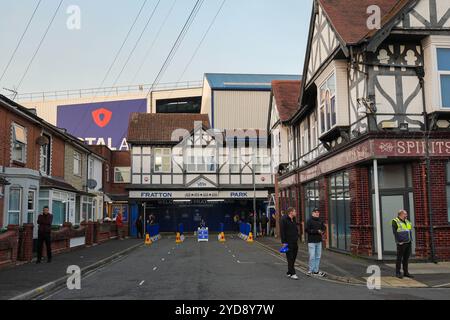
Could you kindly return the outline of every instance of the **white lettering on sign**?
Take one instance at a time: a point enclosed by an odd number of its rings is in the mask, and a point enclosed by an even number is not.
[[[233,198],[248,198],[248,192],[232,192],[231,191],[230,196]]]
[[[165,199],[174,197],[173,196],[173,194],[169,192],[142,192],[141,195],[142,198],[160,198]]]
[[[85,142],[89,145],[106,145],[113,151],[117,151],[117,147],[113,147],[116,145],[111,137],[97,137],[99,138],[93,137],[87,137],[85,138],[79,138],[80,140]],[[123,138],[120,145],[119,150],[120,151],[129,151],[129,146],[126,138]]]

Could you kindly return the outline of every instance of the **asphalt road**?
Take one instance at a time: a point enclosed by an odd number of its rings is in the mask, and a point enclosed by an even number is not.
[[[269,252],[255,243],[249,244],[238,238],[229,239],[222,245],[215,237],[207,243],[198,243],[195,238],[187,238],[183,244],[175,245],[175,239],[164,239],[147,247],[141,247],[119,260],[83,277],[80,290],[63,289],[43,298],[52,300],[71,299],[104,299],[133,300],[137,299],[176,300],[291,300],[315,299],[450,299],[450,289],[384,289],[373,291],[363,286],[354,286],[330,282],[308,277],[298,272],[299,281],[288,279],[285,275],[287,268],[281,257]]]

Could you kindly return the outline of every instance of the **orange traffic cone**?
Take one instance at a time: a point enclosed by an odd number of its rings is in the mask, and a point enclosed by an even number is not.
[[[180,234],[179,231],[176,235],[176,243],[178,244],[182,243]]]
[[[151,239],[150,238],[149,234],[146,234],[145,243],[145,245],[151,245],[152,243]]]
[[[248,237],[247,242],[252,243],[254,242],[253,234],[250,232]]]
[[[219,236],[219,242],[225,242],[226,240],[225,239],[224,232],[221,232]]]

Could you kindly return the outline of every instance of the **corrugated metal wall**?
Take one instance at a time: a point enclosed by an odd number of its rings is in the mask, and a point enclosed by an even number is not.
[[[214,127],[220,129],[257,129],[266,130],[267,128],[270,97],[270,92],[260,91],[214,91]]]

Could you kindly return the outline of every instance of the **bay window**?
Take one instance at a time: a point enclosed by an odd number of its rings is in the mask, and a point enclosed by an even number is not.
[[[442,108],[450,108],[450,48],[437,48],[438,71],[441,97],[441,104]]]
[[[18,188],[11,188],[10,191],[9,195],[8,216],[8,223],[6,224],[18,225],[21,223],[20,218],[21,209],[22,193],[22,189]]]
[[[320,88],[319,105],[321,129],[321,134],[325,133],[332,129],[337,123],[336,108],[336,78],[334,72],[325,82]]]

